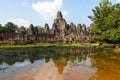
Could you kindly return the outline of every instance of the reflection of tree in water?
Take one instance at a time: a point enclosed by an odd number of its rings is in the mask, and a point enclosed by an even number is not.
[[[6,59],[5,61],[8,65],[13,66],[11,65],[15,64],[16,61],[15,58],[13,59]]]
[[[0,56],[1,54],[0,59],[1,64],[4,62],[8,64],[8,65],[12,65],[16,63],[14,62],[24,62],[24,60],[28,59],[32,62],[30,63],[34,63],[35,60],[42,59],[45,57],[41,56],[43,54],[41,54],[36,50],[6,50],[2,52],[1,52]]]
[[[91,60],[92,66],[97,68],[97,70],[95,74],[89,79],[92,80],[120,80],[120,54],[118,53],[116,53],[105,51],[97,53],[91,57]]]
[[[71,55],[70,60],[73,64],[76,59],[76,56],[72,56]]]

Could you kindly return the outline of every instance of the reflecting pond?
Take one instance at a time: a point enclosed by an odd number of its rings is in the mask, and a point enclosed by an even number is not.
[[[96,52],[91,49],[82,48],[78,49],[60,49],[44,48],[46,49],[41,49],[23,50],[0,50],[0,80],[120,80],[120,53],[114,53],[110,51],[104,51]]]

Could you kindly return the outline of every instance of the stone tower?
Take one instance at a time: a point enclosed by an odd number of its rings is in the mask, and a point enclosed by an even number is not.
[[[57,14],[56,19],[54,19],[54,22],[52,28],[54,27],[55,34],[56,32],[57,34],[56,35],[59,37],[64,38],[65,34],[65,32],[67,25],[66,21],[63,17],[61,11],[58,11]]]

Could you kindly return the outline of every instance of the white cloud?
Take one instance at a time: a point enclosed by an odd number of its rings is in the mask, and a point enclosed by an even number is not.
[[[17,62],[12,66],[17,67],[23,67],[27,65],[31,64],[29,60],[25,60],[24,62]]]
[[[29,26],[31,23],[28,21],[24,19],[20,18],[16,18],[14,19],[9,19],[8,22],[12,22],[17,25],[20,26],[30,27]]]
[[[50,1],[44,2],[32,3],[32,6],[34,10],[38,13],[39,13],[40,17],[41,15],[43,19],[46,20],[50,20],[55,18],[56,16],[57,11],[60,10],[62,11],[64,16],[68,16],[68,12],[64,10],[62,10],[62,4],[63,0],[55,0],[52,2],[48,2]]]
[[[27,2],[23,2],[20,4],[24,7],[27,7],[28,5],[28,3]]]
[[[120,3],[120,0],[118,0],[116,1]]]

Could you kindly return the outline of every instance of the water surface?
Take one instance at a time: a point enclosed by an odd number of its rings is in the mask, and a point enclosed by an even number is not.
[[[109,51],[105,51],[99,52],[96,53],[89,49],[86,49],[82,48],[84,49],[42,49],[24,50],[0,50],[0,80],[120,80],[120,58],[120,54],[118,53],[114,53]]]

